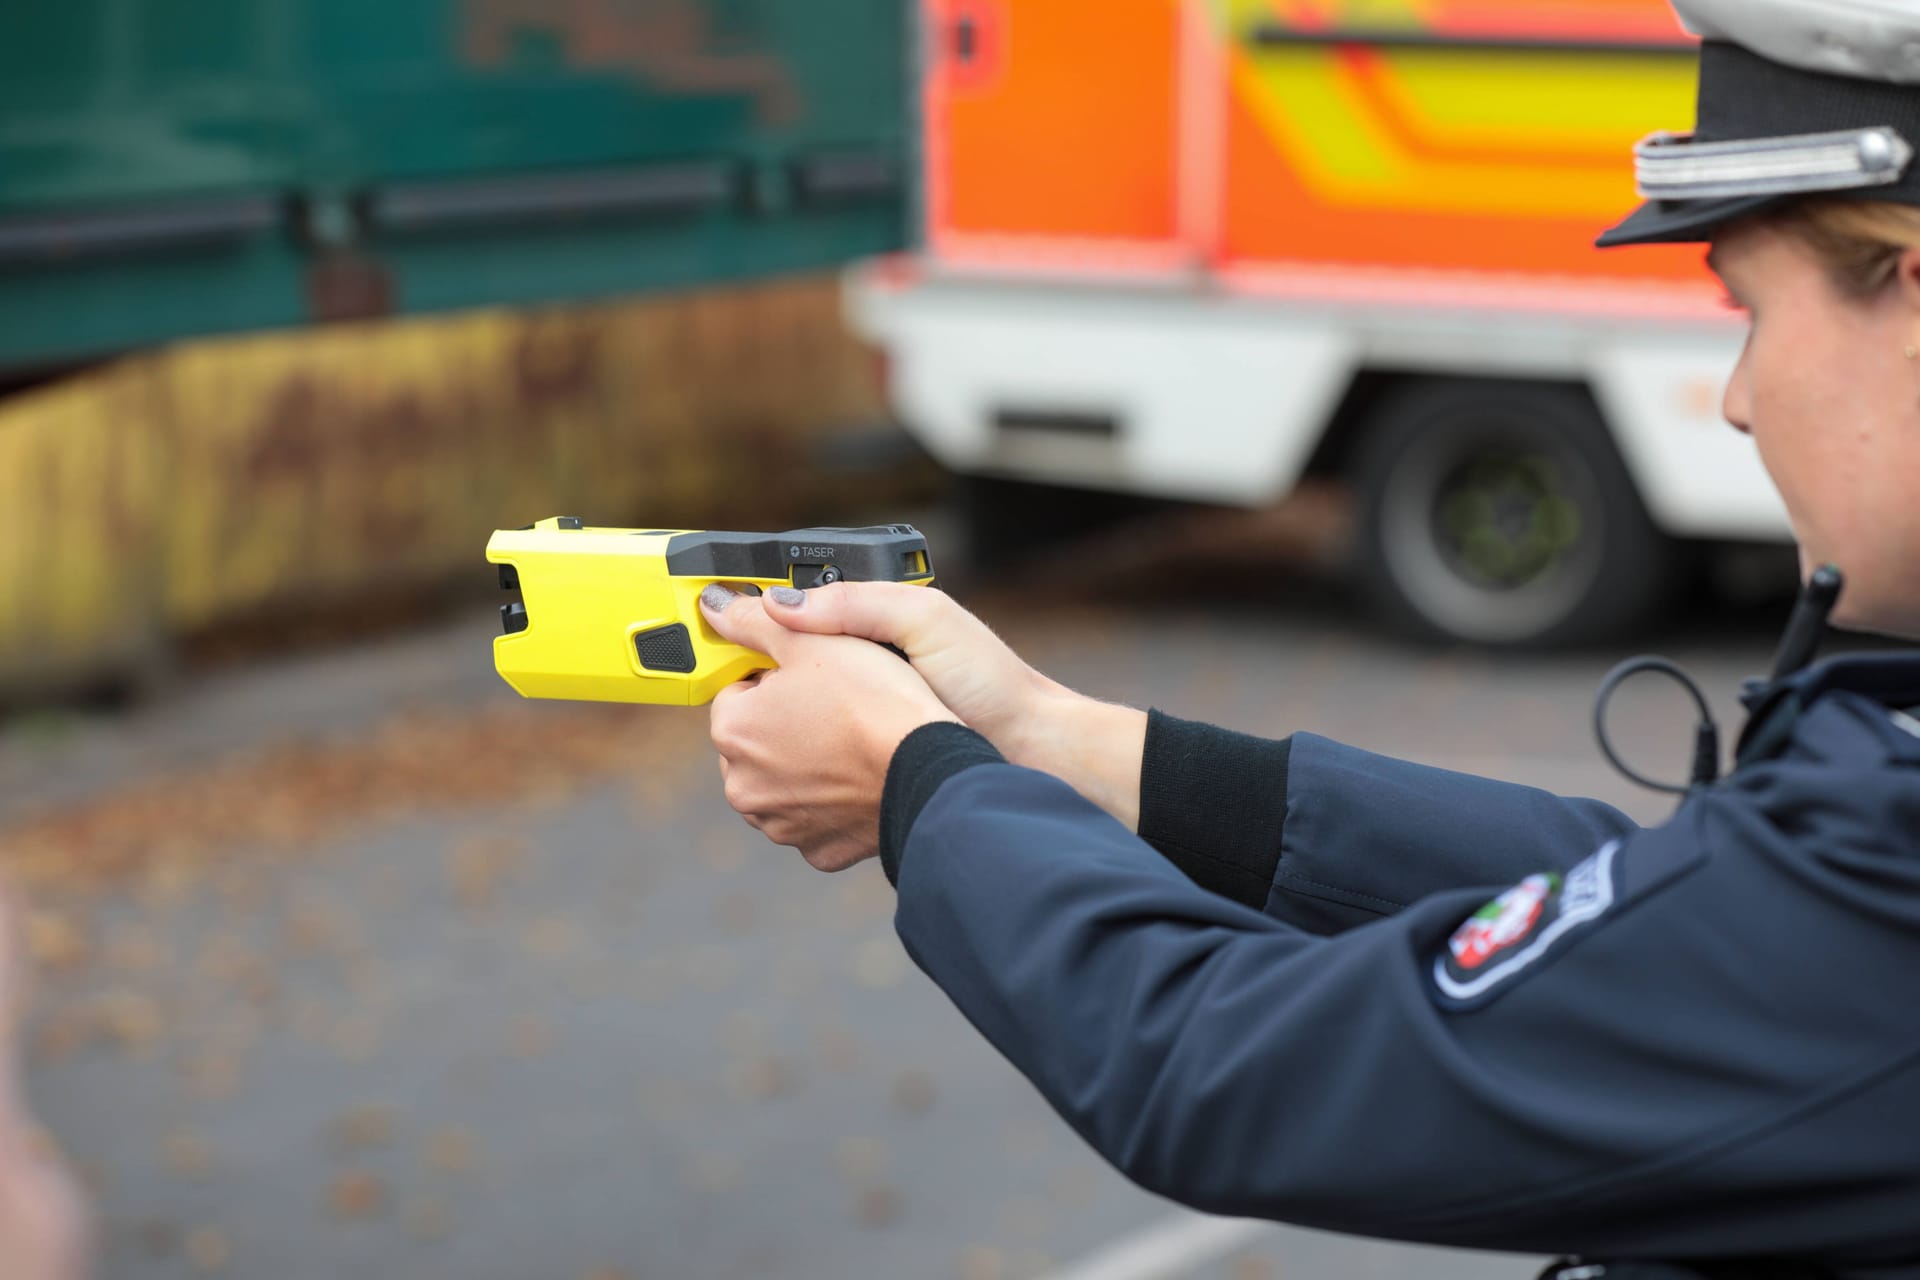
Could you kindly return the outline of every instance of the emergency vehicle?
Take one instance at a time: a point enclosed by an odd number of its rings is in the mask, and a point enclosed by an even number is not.
[[[1602,253],[1592,239],[1636,205],[1633,143],[1693,110],[1696,45],[1662,0],[922,0],[919,248],[854,269],[846,298],[856,327],[886,352],[890,400],[902,421],[948,468],[970,477],[1253,507],[1277,502],[1309,476],[1340,475],[1354,487],[1359,576],[1388,615],[1432,634],[1503,646],[1590,639],[1638,621],[1678,579],[1690,543],[1783,541],[1785,514],[1750,445],[1720,418],[1720,391],[1745,334],[1694,245]]]

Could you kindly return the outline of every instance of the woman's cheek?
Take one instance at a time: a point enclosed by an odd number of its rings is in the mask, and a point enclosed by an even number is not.
[[[1783,396],[1784,388],[1767,372],[1773,367],[1765,336],[1756,322],[1744,362],[1746,429],[1761,463],[1782,498],[1794,536],[1805,548],[1808,532],[1803,523],[1798,483],[1802,472],[1794,453],[1794,441],[1806,433],[1797,431],[1795,406]]]

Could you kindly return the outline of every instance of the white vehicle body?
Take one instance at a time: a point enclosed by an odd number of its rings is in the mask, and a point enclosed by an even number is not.
[[[889,396],[901,420],[939,461],[959,473],[1000,475],[1204,502],[1257,506],[1280,501],[1297,485],[1357,377],[1365,372],[1557,381],[1589,387],[1651,516],[1662,530],[1677,537],[1772,541],[1790,538],[1782,505],[1749,440],[1726,426],[1719,394],[1739,355],[1745,327],[1729,314],[1581,314],[1567,309],[1360,304],[1235,294],[1207,287],[1118,283],[1098,277],[1000,277],[895,263],[864,266],[848,276],[849,315],[857,331],[889,355]],[[1049,424],[1110,422],[1110,432]]]

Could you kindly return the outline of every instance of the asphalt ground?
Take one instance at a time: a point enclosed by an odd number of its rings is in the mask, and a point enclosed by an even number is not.
[[[192,678],[159,702],[115,715],[37,714],[0,728],[0,871],[27,895],[39,986],[27,1034],[31,1102],[95,1191],[103,1275],[141,1280],[195,1276],[548,1278],[923,1277],[961,1280],[1396,1276],[1520,1280],[1541,1260],[1416,1250],[1287,1229],[1196,1223],[1108,1171],[912,966],[891,931],[891,892],[872,864],[828,878],[759,838],[725,807],[699,712],[522,703],[490,671],[491,609],[339,650],[273,655]],[[1108,545],[1099,564],[1006,580],[975,571],[956,590],[1038,666],[1082,691],[1274,736],[1305,728],[1375,750],[1604,799],[1656,821],[1671,803],[1622,783],[1600,760],[1588,728],[1593,687],[1621,650],[1510,658],[1405,644],[1374,632],[1282,536],[1237,559],[1216,554],[1244,528]],[[1651,641],[1695,670],[1731,725],[1738,679],[1766,666],[1780,612],[1695,605]],[[1643,769],[1679,773],[1687,760],[1691,707],[1659,684],[1626,689],[1614,714],[1621,746]]]

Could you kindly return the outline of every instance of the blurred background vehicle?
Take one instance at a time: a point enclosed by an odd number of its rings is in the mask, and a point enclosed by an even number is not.
[[[1354,3],[928,0],[920,159],[921,251],[857,273],[851,299],[859,329],[889,353],[891,403],[930,452],[988,496],[984,527],[1001,540],[1057,526],[1063,509],[1102,510],[1056,487],[1253,507],[1275,504],[1311,477],[1341,477],[1356,496],[1357,573],[1383,617],[1428,636],[1505,646],[1611,639],[1642,625],[1686,574],[1688,543],[1785,540],[1785,514],[1750,448],[1721,423],[1718,394],[1743,339],[1695,245],[1616,256],[1592,248],[1595,233],[1633,205],[1632,144],[1692,111],[1695,45],[1662,0]]]

